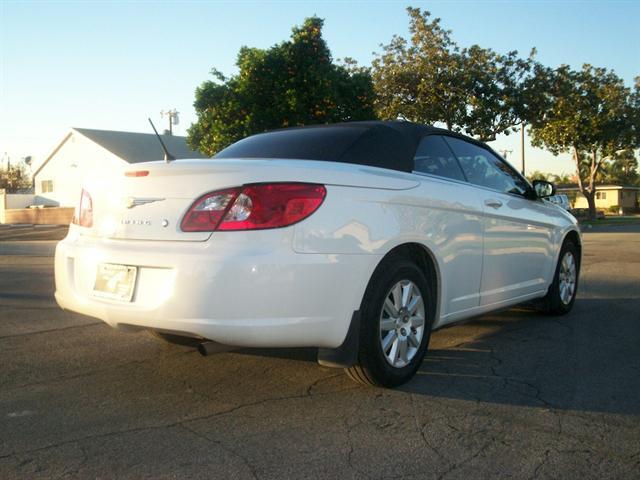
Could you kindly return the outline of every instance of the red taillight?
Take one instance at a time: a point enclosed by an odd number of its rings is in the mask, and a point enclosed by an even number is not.
[[[219,230],[226,231],[268,229],[284,227],[298,222],[308,217],[320,207],[326,195],[326,189],[323,185],[302,183],[271,183],[249,185],[212,192],[198,199],[191,207],[180,224],[183,231],[212,231]]]
[[[183,231],[214,231],[234,202],[239,192],[240,188],[233,188],[210,193],[198,199],[190,208],[182,220],[181,227]]]
[[[125,176],[128,177],[145,177],[149,175],[149,171],[145,170],[139,170],[137,171],[129,171],[125,172]]]
[[[76,215],[74,215],[73,222],[74,223],[84,227],[92,227],[93,222],[92,200],[90,194],[86,190],[82,189],[80,203]]]

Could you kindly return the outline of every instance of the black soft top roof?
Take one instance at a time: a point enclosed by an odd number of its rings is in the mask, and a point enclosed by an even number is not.
[[[414,169],[413,159],[420,139],[427,134],[438,132],[451,134],[448,130],[401,121],[365,121],[301,127],[278,130],[251,136],[237,142],[219,152],[214,158],[241,158],[321,160],[366,165],[410,172]]]

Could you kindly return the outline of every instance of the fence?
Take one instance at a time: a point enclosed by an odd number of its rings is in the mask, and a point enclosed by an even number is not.
[[[74,213],[74,208],[49,206],[51,204],[41,197],[31,194],[8,194],[2,189],[0,189],[0,223],[9,224],[55,224],[62,225],[70,223]]]
[[[0,223],[11,224],[38,224],[61,225],[68,225],[72,220],[74,213],[74,208],[70,207],[52,207],[50,208],[33,208],[11,209],[0,209]]]

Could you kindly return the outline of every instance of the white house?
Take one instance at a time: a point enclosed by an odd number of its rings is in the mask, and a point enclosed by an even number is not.
[[[98,176],[130,164],[163,159],[164,155],[160,143],[154,134],[73,128],[69,132],[53,151],[38,167],[33,174],[37,203],[68,207],[75,206],[79,200],[81,188],[86,178],[90,176]],[[186,137],[160,135],[170,153],[176,158],[206,158],[203,154],[190,150],[186,143]]]

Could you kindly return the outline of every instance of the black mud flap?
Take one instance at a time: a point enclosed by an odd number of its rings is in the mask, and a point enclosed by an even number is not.
[[[349,328],[345,339],[341,345],[334,349],[322,348],[318,348],[318,353],[317,360],[320,365],[333,368],[348,368],[353,366],[357,360],[359,345],[360,321],[360,313],[357,309],[353,314]]]

